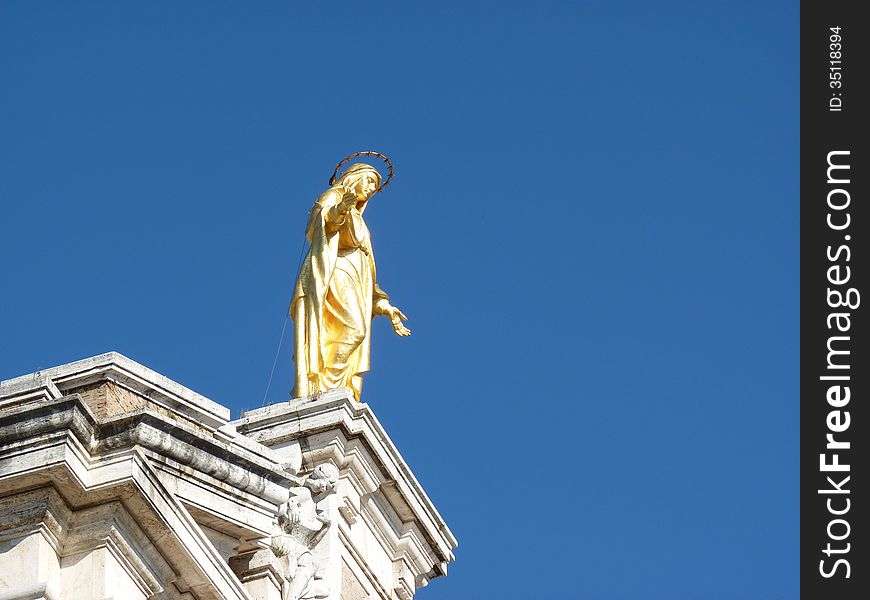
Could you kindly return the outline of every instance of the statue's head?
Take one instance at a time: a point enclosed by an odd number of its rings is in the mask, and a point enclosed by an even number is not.
[[[309,476],[305,483],[306,487],[316,494],[323,493],[330,493],[334,491],[337,485],[339,478],[339,471],[337,467],[330,463],[324,463],[317,466]]]
[[[382,178],[378,171],[372,166],[364,163],[356,163],[347,168],[337,182],[337,185],[355,193],[360,200],[359,209],[376,192],[381,183]]]

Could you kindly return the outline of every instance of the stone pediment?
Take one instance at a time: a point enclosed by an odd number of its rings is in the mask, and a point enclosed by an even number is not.
[[[430,548],[441,558],[432,573],[420,573],[422,579],[446,575],[447,564],[455,560],[451,550],[458,543],[367,403],[356,403],[350,390],[341,389],[321,394],[317,399],[299,399],[244,413],[240,419],[233,422],[238,431],[271,448],[293,469],[303,469],[329,460],[346,472],[346,487],[340,490],[343,501],[342,515],[355,520],[364,504],[379,501],[389,508],[389,516],[392,521],[383,524],[397,539],[390,540],[392,546],[411,541],[418,542],[419,549]]]
[[[247,598],[246,592],[189,508],[208,503],[210,516],[231,497],[246,494],[248,514],[224,514],[224,530],[252,537],[270,535],[274,505],[257,499],[256,487],[247,482],[249,490],[234,489],[231,473],[206,473],[190,460],[186,466],[180,459],[185,452],[183,436],[171,436],[159,427],[163,417],[145,409],[121,419],[98,420],[79,396],[75,395],[3,410],[0,414],[0,512],[4,543],[11,552],[27,544],[57,548],[57,569],[83,552],[109,552],[135,588],[148,597],[161,592],[167,599],[192,590],[197,598]],[[177,485],[182,472],[186,480],[212,489],[197,496]],[[50,518],[33,527],[29,515],[38,514],[43,501]],[[54,583],[58,591],[67,591],[64,576]],[[277,488],[271,492],[277,502],[282,497]],[[77,528],[92,533],[75,536]],[[100,545],[86,548],[88,540]],[[138,563],[130,558],[131,553],[141,559]],[[99,558],[105,563],[110,557]]]
[[[339,389],[314,401],[299,400],[248,413],[231,423],[228,409],[119,354],[109,353],[0,382],[0,596],[77,600],[84,598],[279,599],[290,590],[304,598],[411,598],[417,588],[446,573],[456,541],[369,408]],[[331,474],[329,495],[311,479],[318,465]],[[23,564],[38,564],[37,568],[20,573]]]
[[[11,403],[22,403],[29,395],[36,399],[79,393],[85,398],[97,416],[102,417],[108,411],[114,414],[148,406],[158,410],[164,410],[208,428],[216,429],[227,423],[230,417],[229,409],[136,362],[117,352],[103,354],[8,380],[2,382],[0,389],[0,409]]]

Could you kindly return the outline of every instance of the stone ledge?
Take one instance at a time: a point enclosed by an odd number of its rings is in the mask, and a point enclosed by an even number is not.
[[[109,381],[151,402],[179,412],[194,420],[201,421],[203,425],[216,429],[226,424],[230,417],[229,409],[116,352],[107,353],[0,382],[0,408],[16,401],[23,401],[37,393],[49,394],[56,390],[65,394],[101,381]]]
[[[272,451],[262,446],[256,454],[235,443],[193,428],[147,408],[101,420],[97,420],[78,394],[45,402],[24,404],[0,411],[0,489],[5,489],[3,482],[9,478],[34,476],[52,464],[62,464],[73,454],[85,468],[69,472],[84,487],[88,487],[98,472],[118,471],[132,453],[138,453],[147,458],[162,482],[214,529],[247,538],[268,536],[278,507],[287,500],[288,488],[299,484],[299,478],[284,470],[278,460],[263,458]]]
[[[74,550],[122,567],[128,587],[114,593],[155,595],[166,600],[277,600],[306,555],[297,552],[311,541],[317,585],[329,590],[329,599],[371,597],[410,600],[417,589],[446,573],[457,542],[370,408],[342,389],[249,412],[229,423],[229,410],[119,354],[112,352],[0,383],[0,559],[8,549],[6,569],[26,558],[54,556],[52,585],[39,587],[45,579],[0,581],[0,599],[16,584],[15,594],[51,594],[59,569],[83,584],[87,577],[56,562]],[[328,524],[323,537],[314,542],[287,527],[288,499],[308,490],[305,476],[321,465],[338,467],[330,485],[334,495],[321,498],[315,508]],[[291,558],[274,556],[275,536],[291,536],[300,546]],[[147,558],[154,547],[168,560],[166,564]],[[24,519],[25,497],[38,498]]]
[[[329,460],[344,469],[349,484],[359,489],[360,497],[374,500],[373,491],[382,496],[389,509],[381,508],[374,511],[379,522],[371,524],[374,532],[393,531],[383,543],[396,550],[401,546],[414,549],[414,561],[421,576],[420,583],[446,574],[447,565],[455,559],[452,550],[458,545],[455,538],[368,405],[356,402],[348,389],[337,389],[312,398],[298,399],[246,412],[233,424],[239,432],[267,446],[284,448],[284,452],[297,456],[295,463],[309,467]],[[361,510],[353,501],[345,498],[344,515],[350,526]]]

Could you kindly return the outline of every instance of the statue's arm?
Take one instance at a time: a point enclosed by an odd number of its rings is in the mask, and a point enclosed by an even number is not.
[[[388,294],[381,289],[376,282],[373,285],[373,313],[375,316],[380,315],[387,315],[390,308],[392,308],[390,303]]]
[[[400,310],[390,304],[388,295],[375,283],[373,287],[373,314],[387,316],[390,320],[395,332],[401,336],[409,336],[412,332],[401,322],[408,319],[406,315]]]
[[[323,194],[318,200],[312,209],[310,219],[319,218],[323,218],[327,235],[333,235],[344,223],[350,208],[356,204],[357,200],[355,196],[351,194],[346,194],[342,196],[337,189],[333,188]]]

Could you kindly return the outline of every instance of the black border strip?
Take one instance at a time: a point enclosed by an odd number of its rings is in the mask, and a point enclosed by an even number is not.
[[[870,155],[867,150],[868,134],[863,122],[870,121],[870,100],[867,93],[867,79],[870,72],[867,51],[870,23],[858,19],[859,2],[814,1],[801,3],[801,152],[801,317],[801,406],[800,559],[801,593],[803,598],[833,600],[870,598],[870,532],[867,527],[870,497],[858,491],[868,489],[867,447],[870,442],[870,412],[865,408],[870,399],[870,363],[866,350],[870,341],[866,314],[870,308],[868,240],[870,236],[870,185]]]

